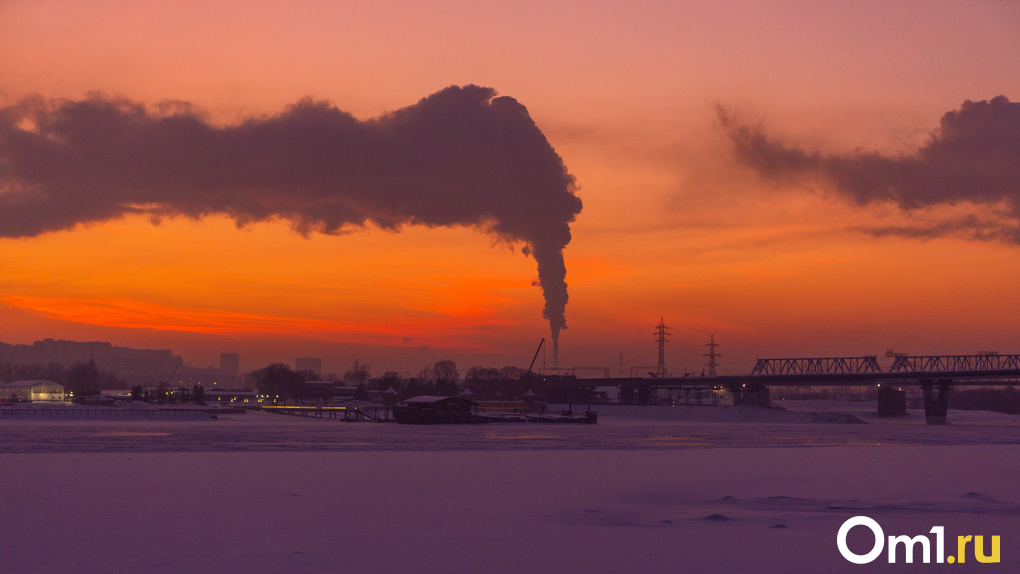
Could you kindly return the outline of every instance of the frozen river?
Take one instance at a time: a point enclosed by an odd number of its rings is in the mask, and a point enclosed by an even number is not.
[[[786,412],[728,408],[602,407],[599,425],[501,424],[427,427],[311,419],[261,413],[181,420],[0,420],[0,573],[87,572],[424,572],[428,573],[757,572],[889,572],[943,570],[948,564],[901,564],[889,564],[885,556],[863,567],[848,563],[837,550],[836,535],[842,523],[855,515],[871,516],[890,534],[920,535],[941,524],[947,536],[947,553],[955,553],[957,535],[1001,536],[1000,564],[955,563],[952,572],[1020,572],[1020,424],[1015,416],[950,411],[950,426],[926,426],[921,414],[889,421],[875,419],[871,405],[797,403]],[[873,542],[859,526],[848,541],[862,555]],[[816,422],[848,419],[847,412],[867,424]]]

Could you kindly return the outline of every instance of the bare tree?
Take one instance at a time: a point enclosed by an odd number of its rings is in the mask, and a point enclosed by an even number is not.
[[[459,371],[455,362],[451,360],[442,360],[435,363],[434,368],[437,380],[455,383],[459,380]]]
[[[297,386],[305,380],[297,373],[291,370],[288,364],[276,363],[252,373],[258,392],[269,396],[274,400],[286,400],[294,394]]]
[[[345,386],[352,386],[365,385],[370,377],[370,366],[366,364],[359,364],[357,360],[356,360],[353,366],[344,374],[343,379]]]

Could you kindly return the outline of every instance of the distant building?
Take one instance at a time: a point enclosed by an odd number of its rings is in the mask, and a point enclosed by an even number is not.
[[[100,370],[114,375],[132,385],[150,385],[167,379],[175,369],[183,366],[183,358],[172,354],[171,350],[140,350],[115,346],[107,342],[82,342],[47,339],[29,345],[0,343],[0,363],[7,362],[16,365],[47,365],[54,363],[68,368],[76,363],[87,363],[92,360]]]
[[[231,376],[236,378],[240,374],[239,361],[239,353],[221,353],[220,358],[220,370],[222,374]]]
[[[304,370],[311,371],[315,373],[322,373],[322,360],[319,358],[296,358],[295,370],[300,371]]]
[[[55,402],[65,402],[65,391],[63,385],[52,381],[44,380],[21,380],[0,384],[0,399],[12,402],[20,401],[29,402],[38,402],[42,401]]]

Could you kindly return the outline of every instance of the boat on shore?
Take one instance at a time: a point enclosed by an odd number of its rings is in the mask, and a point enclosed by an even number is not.
[[[583,413],[575,414],[571,407],[556,414],[547,414],[543,412],[529,415],[527,404],[522,402],[480,403],[464,397],[444,397],[428,395],[423,395],[409,398],[393,407],[393,417],[398,423],[409,424],[469,424],[492,423],[545,423],[568,424],[574,423],[589,424],[597,424],[597,413],[589,409]]]
[[[477,402],[463,397],[446,397],[427,395],[422,395],[409,398],[393,407],[393,417],[398,423],[407,424],[459,424],[488,422],[474,413]]]

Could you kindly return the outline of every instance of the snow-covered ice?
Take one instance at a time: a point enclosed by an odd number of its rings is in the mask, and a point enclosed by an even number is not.
[[[888,534],[926,534],[940,524],[952,542],[958,534],[1001,536],[1001,564],[953,564],[952,572],[1016,572],[1020,563],[1020,424],[1016,416],[950,411],[951,426],[926,426],[921,414],[890,421],[875,419],[869,404],[789,403],[787,412],[726,408],[600,407],[599,425],[505,424],[426,427],[307,419],[257,412],[208,420],[31,420],[0,417],[0,572],[564,572],[872,572],[947,569],[949,564],[887,564],[883,558],[863,567],[850,564],[837,553],[836,534],[844,520],[861,514],[876,519]],[[818,413],[848,413],[868,424],[813,422],[832,419]],[[850,546],[863,553],[871,541],[855,529]]]

